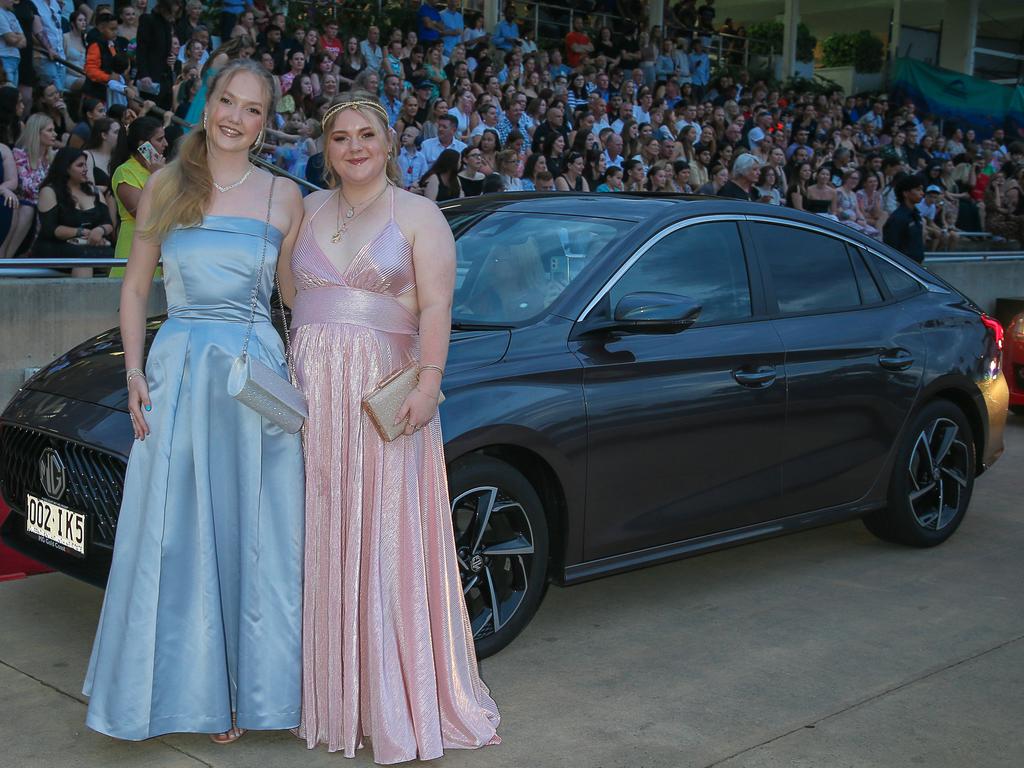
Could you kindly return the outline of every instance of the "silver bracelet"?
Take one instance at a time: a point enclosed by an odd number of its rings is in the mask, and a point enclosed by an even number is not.
[[[145,374],[143,370],[139,368],[131,368],[126,371],[126,382],[129,386],[132,379],[137,376],[141,376],[145,380]]]
[[[436,370],[443,378],[444,369],[439,366],[431,364],[423,364],[425,365],[420,365],[419,370],[421,372],[429,369]]]

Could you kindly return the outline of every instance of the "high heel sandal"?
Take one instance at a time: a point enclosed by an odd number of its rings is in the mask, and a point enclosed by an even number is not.
[[[236,714],[232,712],[232,726],[228,731],[221,733],[209,734],[210,738],[214,743],[224,745],[233,743],[243,736],[247,731],[238,727],[236,720]]]

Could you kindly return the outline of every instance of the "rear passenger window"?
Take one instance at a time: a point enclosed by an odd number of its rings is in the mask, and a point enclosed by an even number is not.
[[[898,300],[914,294],[921,290],[921,285],[916,280],[900,269],[883,258],[869,257],[874,259],[872,262],[892,296]]]
[[[853,264],[861,294],[862,304],[872,304],[881,302],[883,298],[880,290],[874,278],[868,269],[864,259],[871,258],[861,249],[850,246],[850,257]]]
[[[756,223],[751,223],[752,234],[770,277],[779,311],[784,314],[832,311],[859,306],[861,302],[857,280],[844,242],[821,234],[793,227]]]

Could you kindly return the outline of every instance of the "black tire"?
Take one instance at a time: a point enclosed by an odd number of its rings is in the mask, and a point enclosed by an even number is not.
[[[504,461],[483,455],[473,455],[455,462],[449,470],[449,490],[452,506],[452,517],[461,578],[478,658],[488,657],[508,645],[528,624],[539,606],[546,587],[549,538],[545,515],[538,493],[520,472]],[[480,522],[486,523],[481,537]]]
[[[887,507],[867,515],[863,520],[867,528],[882,539],[917,547],[931,547],[942,543],[954,533],[962,521],[970,502],[975,476],[975,447],[971,428],[961,409],[947,400],[937,400],[930,403],[914,416],[903,435],[890,482]]]

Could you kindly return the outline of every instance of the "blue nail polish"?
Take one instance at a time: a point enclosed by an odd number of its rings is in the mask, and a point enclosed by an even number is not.
[[[151,405],[147,405],[146,404],[145,409],[147,412],[152,410],[152,406]]]

